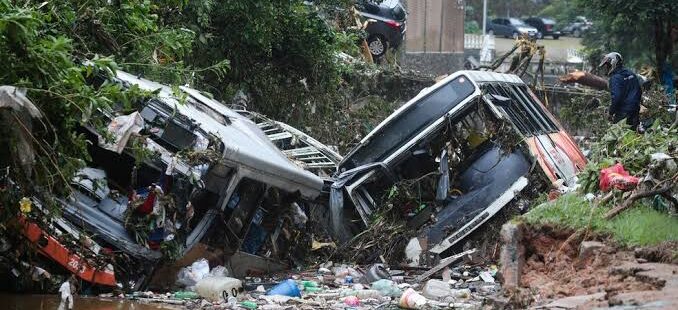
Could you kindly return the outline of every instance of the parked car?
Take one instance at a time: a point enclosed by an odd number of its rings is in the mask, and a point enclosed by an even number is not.
[[[385,0],[379,3],[369,0],[358,1],[356,7],[361,17],[369,21],[366,30],[368,36],[367,41],[370,52],[374,57],[380,57],[384,55],[388,48],[396,48],[402,43],[406,30],[407,13],[400,0]]]
[[[574,20],[562,28],[562,33],[576,37],[580,37],[591,29],[592,23],[586,17],[582,16],[577,16]]]
[[[533,38],[537,36],[538,30],[535,28],[526,24],[519,19],[515,18],[495,18],[488,23],[487,27],[487,33],[493,35],[508,37],[517,38],[521,35],[527,35]]]
[[[575,185],[577,173],[585,167],[586,160],[574,141],[517,75],[477,71],[458,71],[420,93],[388,117],[360,141],[358,145],[344,157],[332,188],[330,209],[337,213],[357,213],[356,221],[367,227],[379,208],[389,205],[406,220],[408,229],[418,230],[419,245],[426,248],[421,256],[439,255],[461,241],[506,206],[520,204],[520,197],[536,196],[554,187]],[[412,200],[393,204],[383,200],[403,192],[411,193]],[[333,221],[333,229],[336,235],[351,227],[348,222]]]
[[[531,17],[524,20],[526,24],[530,25],[538,30],[537,39],[542,39],[546,36],[552,36],[554,40],[560,38],[561,32],[555,29],[556,22],[553,19],[540,17]]]

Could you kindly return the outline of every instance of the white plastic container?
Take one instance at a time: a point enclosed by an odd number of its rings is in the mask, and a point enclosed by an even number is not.
[[[427,281],[423,288],[422,295],[430,299],[437,300],[441,300],[447,297],[452,295],[452,291],[449,284],[444,281],[434,279],[430,279],[432,280]]]
[[[402,295],[399,303],[399,307],[407,309],[421,309],[426,306],[427,302],[426,298],[415,291],[411,288],[408,288]]]
[[[230,297],[236,297],[242,290],[242,282],[238,279],[227,277],[208,277],[198,281],[195,287],[196,292],[202,297],[214,302],[221,301],[227,302]]]

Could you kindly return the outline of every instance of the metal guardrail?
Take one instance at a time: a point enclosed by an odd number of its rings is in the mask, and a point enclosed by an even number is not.
[[[464,49],[482,49],[485,38],[488,40],[487,44],[490,49],[494,49],[495,44],[495,40],[493,35],[488,35],[484,36],[479,34],[464,34]]]

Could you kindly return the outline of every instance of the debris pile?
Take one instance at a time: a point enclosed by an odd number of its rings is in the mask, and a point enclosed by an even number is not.
[[[190,288],[170,293],[139,292],[118,296],[134,300],[182,305],[190,309],[342,309],[349,307],[364,309],[376,309],[386,307],[398,307],[406,309],[456,308],[478,308],[483,305],[488,297],[496,295],[501,289],[495,278],[497,274],[497,266],[486,267],[466,264],[450,268],[446,267],[426,276],[426,268],[413,268],[392,269],[380,264],[368,266],[334,264],[330,261],[317,268],[294,273],[273,274],[266,277],[245,277],[243,281],[211,273],[197,282],[192,292]],[[113,294],[103,294],[99,297],[112,298]],[[468,259],[470,255],[466,254],[463,259]],[[202,264],[200,259],[196,264]]]

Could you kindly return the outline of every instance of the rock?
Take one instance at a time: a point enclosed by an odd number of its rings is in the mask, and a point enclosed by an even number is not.
[[[517,289],[520,285],[520,280],[525,262],[525,250],[522,244],[523,233],[523,229],[522,225],[509,222],[503,225],[500,233],[503,244],[500,257],[501,267],[500,271],[503,281],[503,288],[506,290],[512,290]]]
[[[548,304],[540,306],[534,307],[534,309],[579,309],[608,306],[605,300],[605,293],[599,293],[588,295],[582,295],[567,297],[555,300]]]
[[[601,242],[595,241],[584,241],[580,244],[579,255],[579,259],[582,260],[586,259],[601,249],[605,248],[605,244]]]
[[[489,307],[491,309],[507,309],[509,304],[509,299],[501,294],[494,294],[496,295],[491,295],[486,297],[484,301],[484,305]]]

